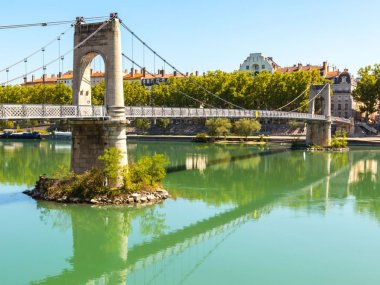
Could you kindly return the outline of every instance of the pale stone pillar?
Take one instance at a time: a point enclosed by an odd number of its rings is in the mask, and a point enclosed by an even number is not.
[[[74,173],[82,173],[92,168],[101,166],[101,163],[98,159],[99,156],[104,154],[104,150],[113,147],[119,149],[122,153],[121,165],[127,165],[128,161],[127,153],[126,132],[126,121],[97,121],[87,120],[85,121],[71,121],[70,124],[72,131],[72,143],[71,168]]]
[[[320,95],[324,100],[323,113],[326,117],[326,121],[321,122],[313,121],[307,122],[307,127],[306,144],[309,145],[313,144],[323,146],[331,146],[331,127],[332,123],[331,118],[331,105],[330,84],[323,89]],[[323,87],[317,85],[311,85],[309,95],[309,100],[318,94]],[[309,104],[309,114],[315,114],[315,100],[312,100]]]

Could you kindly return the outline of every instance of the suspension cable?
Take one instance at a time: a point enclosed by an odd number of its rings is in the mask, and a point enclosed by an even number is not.
[[[197,86],[208,94],[228,104],[237,108],[245,110],[246,109],[242,107],[222,98],[213,93],[197,82],[192,78],[187,76],[178,69],[173,65],[167,61],[147,44],[138,36],[126,25],[121,21],[121,26],[125,28],[128,32],[132,34],[132,37],[136,37],[137,41],[138,40],[146,47],[155,55],[160,58],[163,62],[179,73],[179,74],[188,79],[195,85]]]
[[[275,111],[279,111],[284,108],[288,106],[294,102],[298,99],[305,94],[305,93],[309,88],[308,86],[301,94],[291,101],[285,105],[279,108],[274,110]]]
[[[322,93],[322,92],[328,85],[328,83],[326,83],[322,89],[308,101],[297,108],[296,109],[289,111],[292,112],[293,112],[300,109],[301,108],[307,105],[312,101],[318,96]]]
[[[45,67],[49,66],[59,60],[63,58],[67,55],[80,47],[84,44],[91,38],[107,25],[110,21],[111,20],[107,20],[100,26],[99,26],[97,30],[96,30],[86,38],[71,49],[66,52],[59,58],[59,57],[54,59],[43,66],[41,68],[41,66],[31,71],[26,74],[27,75],[34,73],[44,68]],[[18,80],[24,76],[24,75],[13,78],[14,79],[8,80],[8,83]]]
[[[167,86],[177,92],[184,96],[189,98],[201,104],[202,105],[207,105],[211,107],[211,108],[215,108],[215,107],[208,103],[202,102],[201,100],[197,99],[178,89],[168,84]],[[122,56],[126,58],[128,60],[133,64],[140,68],[141,69],[143,69],[144,68],[133,60],[123,53],[122,52]],[[155,78],[159,78],[156,75],[146,70],[144,71],[149,74]]]
[[[70,27],[61,33],[60,34],[58,37],[54,37],[54,39],[50,41],[42,47],[23,58],[23,59],[16,62],[7,67],[0,70],[0,74],[8,69],[10,69],[19,64],[23,62],[24,62],[25,59],[28,59],[39,53],[43,49],[45,49],[51,45],[55,42],[63,35],[67,33],[73,26],[73,23],[75,22],[71,22],[72,26],[71,24]]]
[[[42,26],[40,27],[54,26],[59,25],[70,24],[74,21],[70,20],[65,20],[63,21],[41,22],[37,23],[22,24],[4,25],[0,26],[0,30],[11,29],[20,28],[31,27]],[[103,20],[107,18],[106,16],[103,16],[99,17],[89,17],[83,18],[86,20],[90,22],[96,21],[99,20]]]

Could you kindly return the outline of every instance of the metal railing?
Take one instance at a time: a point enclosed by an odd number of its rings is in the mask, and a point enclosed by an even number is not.
[[[304,113],[276,111],[258,110],[219,109],[199,108],[158,107],[151,107],[143,106],[141,107],[125,107],[125,114],[127,119],[144,118],[215,118],[257,118],[280,119],[289,119],[309,121],[326,121],[326,116]],[[0,120],[56,119],[75,119],[108,118],[107,110],[105,106],[96,106],[88,105],[84,106],[62,105],[32,105],[26,104],[22,105],[16,104],[0,104]],[[337,117],[331,117],[332,121],[347,124],[351,124],[351,120]]]
[[[157,107],[126,107],[126,117],[130,119],[137,118],[213,118],[221,117],[230,118],[268,118],[310,120],[317,120],[321,121],[326,120],[325,115],[315,115],[306,113],[286,112],[277,111],[255,110],[222,109],[195,108]]]
[[[23,105],[13,104],[0,104],[0,119],[6,120],[29,119],[69,119],[92,118],[103,118],[107,116],[106,110],[104,106],[84,106],[62,105],[31,105],[27,104]]]

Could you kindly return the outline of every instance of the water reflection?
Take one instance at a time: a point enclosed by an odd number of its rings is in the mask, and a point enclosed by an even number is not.
[[[156,152],[165,153],[170,157],[173,169],[165,181],[165,187],[179,200],[148,208],[100,208],[84,206],[69,206],[38,202],[36,207],[43,223],[61,231],[72,233],[72,249],[69,266],[61,268],[60,272],[33,281],[33,284],[187,284],[214,253],[222,251],[223,244],[247,224],[261,221],[275,210],[284,208],[303,213],[327,215],[336,205],[341,206],[352,203],[357,213],[380,221],[380,192],[378,170],[380,151],[354,151],[347,153],[310,153],[238,147],[196,146],[189,144],[142,144],[131,145],[130,155],[133,159]],[[16,146],[8,150],[0,146],[8,166],[4,169],[18,168],[9,172],[3,171],[1,176],[4,181],[18,182],[18,175],[33,163],[24,161],[11,154],[34,155],[38,158],[50,153],[50,160],[56,163],[69,157],[67,150],[48,144],[26,146]],[[45,167],[41,162],[27,177]],[[186,207],[190,209],[189,215],[196,217],[191,220],[185,219]]]

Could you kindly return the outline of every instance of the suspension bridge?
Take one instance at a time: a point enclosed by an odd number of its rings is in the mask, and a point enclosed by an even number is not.
[[[70,23],[71,27],[39,50],[32,53],[27,57],[15,63],[0,71],[7,73],[7,80],[2,85],[6,85],[21,79],[26,80],[28,75],[40,70],[45,73],[47,68],[58,61],[60,70],[62,66],[61,62],[68,54],[73,53],[73,98],[72,105],[34,105],[0,104],[0,120],[23,120],[38,119],[45,120],[68,119],[73,133],[72,148],[72,170],[77,173],[81,173],[99,164],[97,157],[103,154],[106,148],[117,147],[123,154],[122,164],[127,164],[126,129],[128,119],[145,118],[155,119],[160,118],[251,118],[293,120],[305,121],[307,125],[307,143],[326,146],[330,144],[331,138],[331,126],[333,122],[345,125],[351,125],[351,120],[331,116],[330,84],[310,86],[309,100],[298,108],[289,112],[279,111],[302,96],[306,91],[293,100],[277,110],[247,110],[211,92],[191,77],[187,77],[177,68],[169,62],[138,36],[119,18],[117,13],[113,13],[106,19],[96,17],[86,19],[81,17]],[[132,48],[132,57],[127,56],[122,50],[121,37],[122,39],[121,27],[132,35],[132,41],[137,40],[149,51],[166,65],[170,67],[215,100],[219,100],[225,106],[231,106],[230,110],[216,108],[205,100],[201,100],[170,85],[167,86],[187,98],[195,101],[200,108],[174,108],[145,106],[141,107],[125,106],[124,101],[122,62],[124,58],[147,73],[156,78],[155,74],[146,70],[145,63],[141,66],[133,57],[133,44]],[[105,80],[105,94],[103,107],[92,105],[91,92],[91,63],[96,56],[101,56],[104,61],[106,73]],[[46,48],[56,41],[60,44],[61,37],[74,27],[74,47],[63,54],[59,45],[59,56],[51,61],[46,62],[45,57]],[[29,72],[27,65],[29,58],[40,52],[42,52],[43,65]],[[25,63],[25,70],[22,75],[9,79],[9,72],[12,67]],[[323,101],[321,114],[315,114],[315,100],[321,97]],[[44,26],[50,25],[67,24],[67,21],[33,24]],[[308,113],[295,112],[306,105],[310,108]],[[0,26],[0,28],[21,28],[29,25]]]

